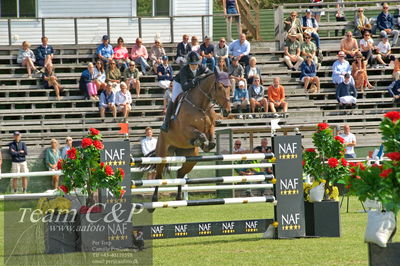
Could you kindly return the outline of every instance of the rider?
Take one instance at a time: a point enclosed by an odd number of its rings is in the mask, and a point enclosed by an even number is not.
[[[188,55],[187,65],[185,65],[175,77],[173,83],[172,97],[172,102],[170,101],[167,108],[166,113],[163,124],[160,128],[163,132],[168,132],[170,120],[173,113],[174,103],[179,94],[183,92],[191,89],[198,85],[199,79],[198,77],[204,74],[213,73],[207,67],[202,65],[200,56],[195,52],[190,52]]]

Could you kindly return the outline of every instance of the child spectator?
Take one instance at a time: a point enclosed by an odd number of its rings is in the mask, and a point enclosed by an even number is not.
[[[35,74],[40,74],[39,70],[35,67],[34,63],[36,60],[36,58],[33,52],[30,48],[30,46],[29,42],[25,41],[22,44],[22,49],[20,49],[17,58],[17,63],[21,64],[21,65],[26,67],[28,75],[28,78],[32,78],[32,70],[35,71]]]
[[[156,74],[158,73],[157,69],[158,67],[162,62],[162,57],[166,55],[165,51],[161,43],[160,39],[156,39],[154,44],[151,49],[149,57],[150,61],[151,60],[154,73]]]
[[[250,110],[249,111],[249,106],[250,104],[248,91],[245,86],[245,82],[244,81],[240,81],[238,82],[238,86],[239,87],[235,88],[233,99],[233,108],[236,108],[238,113],[239,113],[239,117],[237,118],[241,119],[243,118],[242,114],[243,108],[247,114]]]
[[[285,92],[284,88],[280,83],[280,78],[276,76],[273,80],[273,84],[269,86],[268,91],[268,96],[269,106],[270,110],[274,113],[276,113],[276,109],[280,107],[283,108],[283,112],[286,113],[288,108],[288,105],[286,101],[285,103]]]
[[[376,59],[381,65],[381,67],[388,67],[390,62],[395,60],[395,58],[391,53],[391,46],[388,40],[388,36],[386,32],[384,32],[380,35],[382,39],[381,41],[376,48],[376,52],[377,54]]]

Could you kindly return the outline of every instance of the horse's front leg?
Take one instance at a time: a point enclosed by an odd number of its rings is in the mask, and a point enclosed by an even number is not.
[[[207,133],[207,137],[209,141],[209,143],[207,147],[206,147],[202,149],[206,152],[208,152],[212,150],[216,147],[216,143],[215,128],[215,124],[213,123],[212,122],[209,128],[209,131]]]
[[[204,147],[209,145],[209,142],[207,137],[206,134],[203,133],[196,129],[192,129],[194,130],[192,132],[194,137],[190,140],[192,145],[196,147]]]

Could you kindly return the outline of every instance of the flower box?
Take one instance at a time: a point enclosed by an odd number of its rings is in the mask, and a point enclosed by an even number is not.
[[[77,233],[79,237],[77,240],[77,250],[83,252],[93,252],[104,251],[110,248],[110,245],[108,245],[108,238],[107,225],[104,220],[104,217],[108,214],[105,212],[90,212],[86,213],[78,213],[77,218],[76,224],[80,230]]]
[[[77,243],[78,238],[78,234],[75,230],[76,223],[73,215],[67,214],[54,214],[52,219],[48,222],[44,224],[44,232],[45,252],[48,254],[67,253],[71,252],[75,252],[78,250]],[[46,215],[51,215],[50,213]]]
[[[398,242],[396,243],[387,243],[387,247],[386,248],[380,247],[379,246],[375,244],[369,243],[368,246],[369,265],[374,266],[385,266],[400,265],[400,243]]]
[[[328,237],[340,237],[340,213],[339,202],[335,201],[322,201],[320,202],[315,202],[311,203],[309,202],[305,202],[305,211],[306,233],[307,236]]]

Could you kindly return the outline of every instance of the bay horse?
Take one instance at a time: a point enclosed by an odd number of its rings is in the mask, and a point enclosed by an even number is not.
[[[216,115],[213,102],[214,101],[227,113],[231,112],[229,91],[230,84],[227,73],[211,73],[206,75],[201,79],[196,87],[185,92],[182,99],[179,112],[175,119],[171,120],[168,132],[160,132],[157,142],[156,149],[147,156],[165,157],[168,156],[198,156],[200,147],[204,152],[208,152],[215,148],[215,127]],[[177,178],[184,178],[187,173],[189,173],[196,164],[196,162],[185,162],[177,172]],[[156,169],[156,179],[162,179],[166,164],[143,166],[144,170]],[[176,200],[182,200],[182,186],[179,184],[177,193]],[[153,202],[158,201],[158,186],[156,186],[152,199]]]

